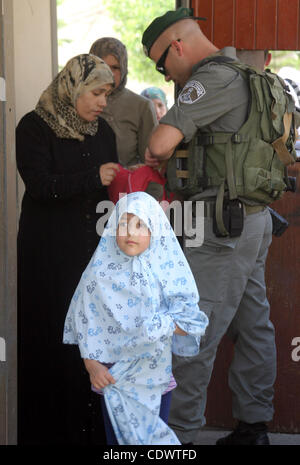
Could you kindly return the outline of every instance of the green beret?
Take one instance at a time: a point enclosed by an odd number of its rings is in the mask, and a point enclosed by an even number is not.
[[[204,20],[207,18],[193,17],[193,9],[182,7],[176,10],[167,11],[164,15],[156,18],[148,27],[143,33],[142,42],[144,51],[147,57],[149,56],[151,47],[158,37],[169,27],[176,22],[185,19],[193,19]]]

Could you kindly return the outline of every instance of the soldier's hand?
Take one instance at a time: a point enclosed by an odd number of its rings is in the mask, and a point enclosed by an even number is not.
[[[154,157],[153,157],[148,147],[145,152],[145,164],[153,168],[158,168],[161,162]]]

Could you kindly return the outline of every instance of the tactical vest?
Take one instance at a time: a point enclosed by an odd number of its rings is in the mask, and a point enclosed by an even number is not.
[[[288,92],[283,80],[268,70],[260,71],[255,68],[222,56],[218,56],[204,60],[218,62],[238,71],[247,82],[250,90],[250,103],[247,120],[236,133],[215,132],[211,134],[200,129],[186,148],[177,150],[169,161],[167,169],[168,189],[179,194],[184,198],[190,198],[210,187],[218,187],[218,192],[216,202],[216,213],[219,229],[225,237],[228,233],[222,221],[222,208],[225,197],[231,201],[238,199],[245,204],[252,205],[267,205],[280,198],[286,189],[287,185],[287,166],[293,163],[296,159],[296,153],[294,148],[297,132],[296,128],[300,123],[295,121],[296,114],[294,101]]]

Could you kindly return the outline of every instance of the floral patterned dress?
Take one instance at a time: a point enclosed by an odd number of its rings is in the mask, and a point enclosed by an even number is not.
[[[157,201],[143,191],[124,196],[117,204],[109,220],[98,247],[82,277],[74,295],[66,319],[64,333],[64,344],[78,344],[82,357],[97,360],[103,363],[114,363],[110,371],[117,382],[103,388],[106,404],[119,445],[146,445],[179,444],[176,435],[163,421],[159,416],[161,397],[169,383],[172,372],[172,352],[186,357],[198,354],[200,338],[204,333],[208,322],[206,315],[199,309],[198,302],[199,298],[195,282],[188,264],[167,218]],[[129,257],[119,249],[116,240],[116,230],[120,219],[124,212],[132,213],[144,221],[151,232],[150,247],[139,255]],[[174,335],[175,323],[188,334],[184,336]]]

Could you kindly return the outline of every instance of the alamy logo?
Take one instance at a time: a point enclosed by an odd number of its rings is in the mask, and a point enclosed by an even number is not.
[[[160,204],[170,222],[171,211],[173,214],[173,229],[176,236],[181,236],[184,234],[186,241],[185,243],[186,247],[199,247],[203,244],[204,238],[204,201],[198,201],[194,202],[190,201],[186,201],[182,204],[181,202],[175,200],[174,202],[162,201]],[[101,218],[97,221],[96,230],[98,235],[102,236],[106,224],[115,206],[113,202],[109,201],[103,201],[98,203],[96,210],[96,212],[102,214]],[[121,193],[119,197],[123,197]],[[154,227],[155,225],[155,217],[154,220]],[[155,227],[154,229],[154,236],[155,234]]]
[[[296,362],[300,361],[300,337],[294,337],[291,343],[292,346],[296,346],[292,351],[291,356],[292,360]]]

